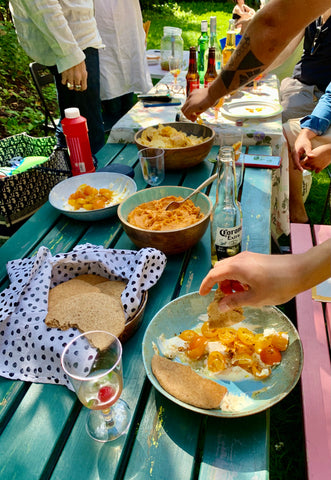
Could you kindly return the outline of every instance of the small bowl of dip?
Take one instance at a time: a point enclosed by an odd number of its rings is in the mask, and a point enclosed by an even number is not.
[[[203,193],[199,192],[186,202],[178,209],[166,212],[165,208],[167,204],[174,200],[187,197],[194,189],[180,186],[160,186],[138,191],[123,201],[118,208],[118,216],[126,233],[133,243],[139,248],[150,247],[157,248],[167,255],[177,254],[186,251],[197,243],[203,236],[208,226],[212,209],[212,203],[208,196]]]

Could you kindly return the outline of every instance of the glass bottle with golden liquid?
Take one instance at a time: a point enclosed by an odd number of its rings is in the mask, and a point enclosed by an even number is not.
[[[200,78],[197,69],[196,47],[190,47],[189,56],[189,64],[188,71],[186,77],[186,89],[187,97],[191,91],[200,87]]]
[[[229,60],[236,47],[236,41],[235,24],[235,20],[231,19],[229,21],[229,27],[227,33],[226,44],[222,52],[222,66],[224,67]]]
[[[204,77],[204,86],[205,88],[209,86],[209,84],[213,82],[217,77],[216,64],[215,54],[215,50],[214,46],[209,48],[208,59],[208,63],[207,70]]]

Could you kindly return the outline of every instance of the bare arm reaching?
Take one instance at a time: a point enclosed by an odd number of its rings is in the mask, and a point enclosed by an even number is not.
[[[264,71],[281,53],[293,38],[299,35],[303,29],[329,7],[329,0],[316,0],[312,2],[308,0],[271,0],[267,5],[257,12],[249,23],[241,41],[230,60],[217,78],[208,89],[197,89],[192,92],[183,106],[182,111],[188,119],[195,121],[198,115],[216,103],[218,99],[243,86]]]
[[[330,239],[302,254],[282,255],[267,255],[249,252],[243,252],[233,257],[217,262],[204,279],[200,287],[200,295],[206,295],[216,283],[220,284],[225,280],[233,282],[234,288],[237,292],[227,295],[219,302],[219,310],[225,311],[238,306],[249,306],[278,305],[286,302],[299,293],[308,289],[324,281],[331,276],[331,239]],[[243,284],[244,288],[236,288],[239,281],[239,287]]]

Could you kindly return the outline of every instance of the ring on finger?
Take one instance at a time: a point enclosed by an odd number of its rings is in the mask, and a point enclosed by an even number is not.
[[[80,85],[75,85],[75,89],[77,90],[81,90],[82,86],[79,84]]]
[[[69,82],[67,82],[67,88],[71,89],[72,88],[75,86]]]

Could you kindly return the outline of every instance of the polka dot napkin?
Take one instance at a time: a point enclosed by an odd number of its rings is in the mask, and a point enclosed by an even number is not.
[[[89,244],[77,246],[70,252],[52,256],[47,247],[41,247],[35,257],[8,262],[7,269],[11,285],[0,294],[0,375],[8,378],[36,382],[62,384],[72,388],[65,376],[60,365],[61,354],[66,344],[80,332],[74,329],[64,331],[47,327],[44,321],[47,314],[48,297],[49,289],[80,274],[93,273],[106,277],[111,280],[124,280],[129,281],[121,296],[126,317],[130,317],[139,307],[142,293],[155,285],[161,276],[166,264],[166,257],[161,251],[151,248],[145,248],[138,251],[111,249]]]

